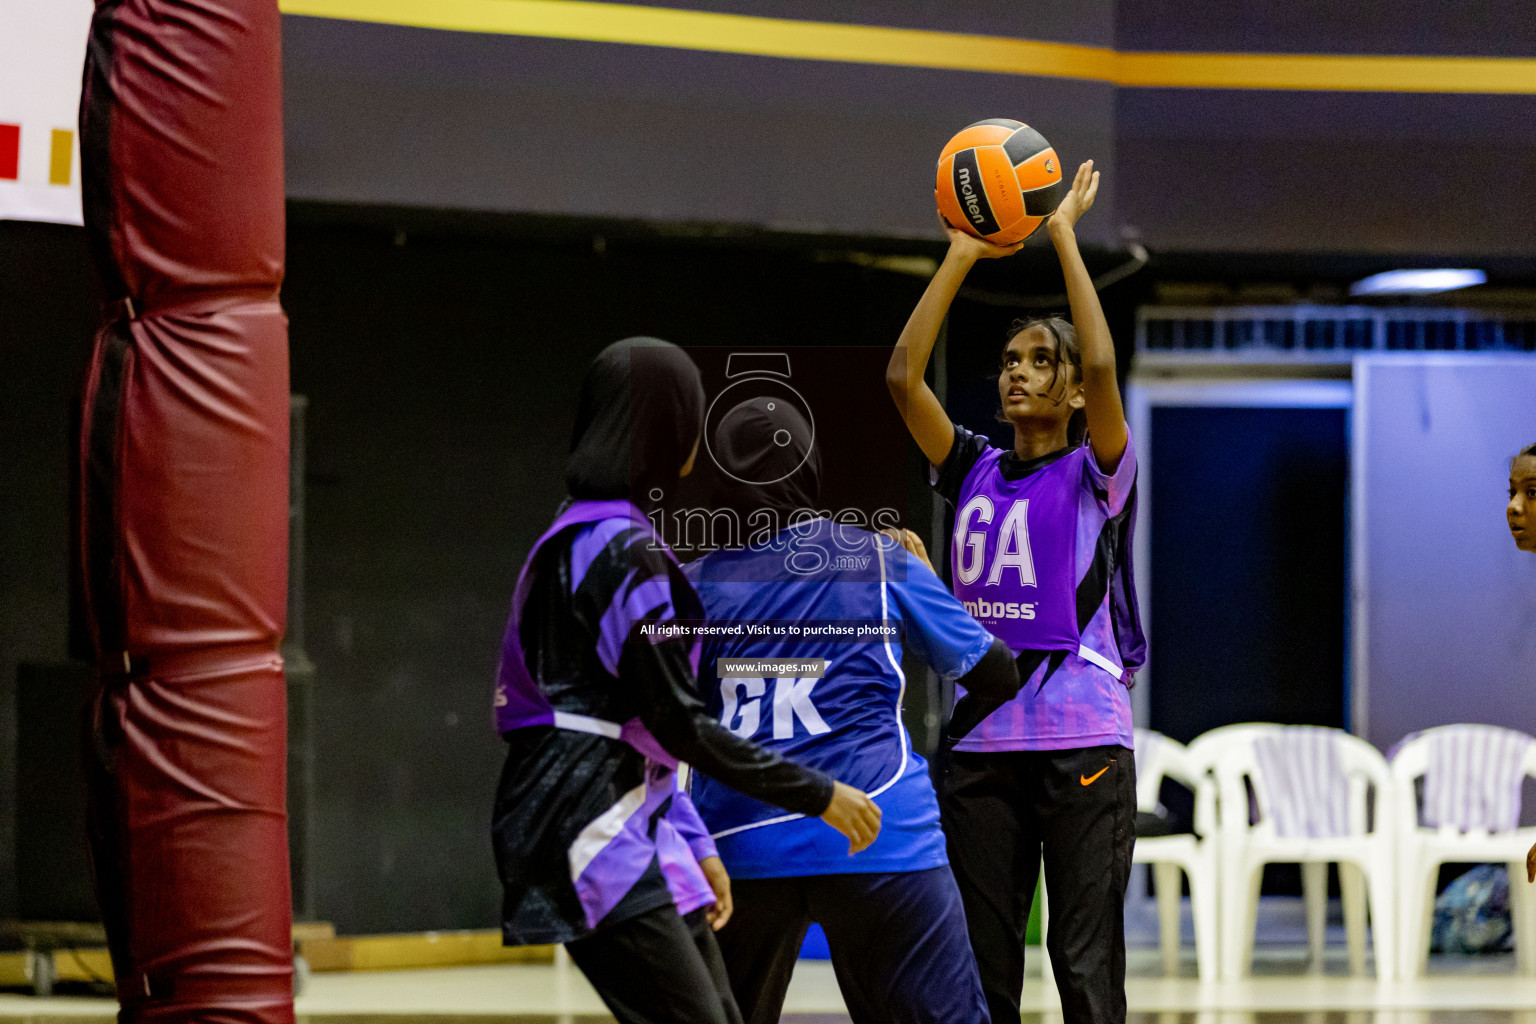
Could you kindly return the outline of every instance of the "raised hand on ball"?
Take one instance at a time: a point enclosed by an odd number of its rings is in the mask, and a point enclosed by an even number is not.
[[[1070,189],[1048,222],[1048,227],[1060,226],[1073,227],[1081,216],[1092,207],[1098,189],[1100,176],[1093,168],[1093,160],[1087,160],[1078,168]]]
[[[1023,240],[1009,245],[998,245],[987,241],[960,229],[954,228],[944,221],[944,229],[950,241],[950,252],[971,262],[979,259],[1004,257],[1018,252],[1023,246]]]

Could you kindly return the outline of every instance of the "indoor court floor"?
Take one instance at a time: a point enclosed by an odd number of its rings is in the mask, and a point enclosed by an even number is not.
[[[1516,976],[1513,955],[1432,958],[1429,977],[1381,986],[1372,978],[1349,978],[1343,948],[1331,948],[1321,971],[1309,970],[1304,950],[1288,947],[1257,951],[1254,976],[1246,981],[1203,985],[1195,979],[1193,957],[1185,955],[1181,978],[1165,978],[1156,949],[1131,950],[1127,988],[1131,1024],[1536,1024],[1536,977]],[[578,972],[547,965],[509,965],[405,971],[316,974],[297,1001],[298,1020],[334,1024],[403,1024],[407,1020],[444,1024],[571,1024],[612,1020]],[[795,974],[783,1019],[787,1024],[842,1024],[847,1021],[829,963],[804,960]],[[40,999],[18,994],[0,996],[0,1019],[45,1024],[111,1019],[118,1009],[111,999],[81,995]],[[1040,977],[1038,957],[1030,967],[1023,999],[1023,1020],[1029,1024],[1052,1024],[1060,1020],[1054,986]]]

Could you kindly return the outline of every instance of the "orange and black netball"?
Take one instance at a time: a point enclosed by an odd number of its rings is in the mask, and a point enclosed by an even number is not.
[[[939,211],[948,224],[995,244],[1010,245],[1028,237],[1056,208],[1064,192],[1060,160],[1051,145],[1038,131],[1017,120],[998,118],[976,122],[957,133],[942,150],[937,166],[936,198]]]

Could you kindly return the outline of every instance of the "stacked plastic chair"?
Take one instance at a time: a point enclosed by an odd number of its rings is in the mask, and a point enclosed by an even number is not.
[[[1444,863],[1503,863],[1508,864],[1510,901],[1518,966],[1522,973],[1536,974],[1536,895],[1524,881],[1526,852],[1536,840],[1536,828],[1519,828],[1522,782],[1527,775],[1536,775],[1536,740],[1526,734],[1494,726],[1461,724],[1438,727],[1406,737],[1395,750],[1390,767],[1394,781],[1401,926],[1400,971],[1405,979],[1420,976],[1426,967],[1438,869]],[[1422,808],[1418,797],[1416,781],[1423,778]]]

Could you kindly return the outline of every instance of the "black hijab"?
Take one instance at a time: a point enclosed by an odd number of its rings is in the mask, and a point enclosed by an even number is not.
[[[668,493],[676,487],[680,472],[700,435],[704,396],[699,370],[683,350],[658,338],[634,337],[611,344],[596,356],[583,381],[565,476],[568,493],[578,500],[605,500],[626,498],[647,511],[661,503],[653,492]]]
[[[739,403],[722,417],[712,434],[710,449],[722,473],[718,504],[736,511],[744,520],[757,509],[770,509],[777,513],[780,524],[788,525],[790,515],[798,509],[816,509],[819,495],[821,465],[818,451],[814,448],[812,428],[804,416],[786,400],[758,396]]]

